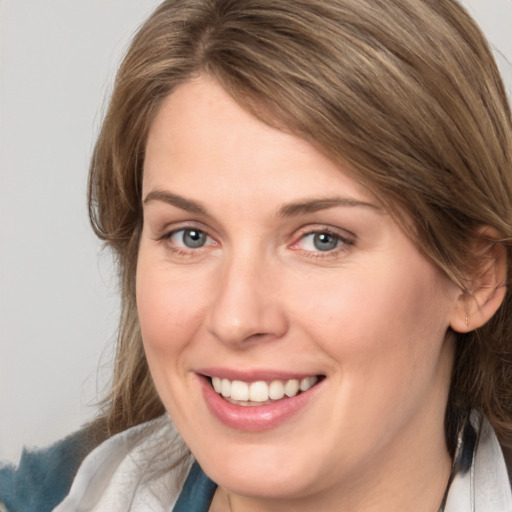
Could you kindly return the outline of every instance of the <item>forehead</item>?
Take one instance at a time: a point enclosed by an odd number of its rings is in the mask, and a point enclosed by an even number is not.
[[[297,136],[279,130],[259,120],[244,109],[212,78],[202,77],[181,85],[163,102],[150,128],[146,150],[143,185],[144,195],[151,189],[167,187],[197,191],[207,182],[211,193],[223,193],[236,190],[236,196],[266,194],[271,190],[286,200],[287,194],[310,196],[316,194],[324,195],[329,191],[331,196],[343,191],[345,195],[375,200],[368,190],[359,183],[350,172],[328,157],[307,141]]]

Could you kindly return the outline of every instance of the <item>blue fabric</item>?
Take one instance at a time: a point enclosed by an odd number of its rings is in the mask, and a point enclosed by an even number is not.
[[[89,431],[84,429],[60,441],[46,449],[31,451],[24,450],[17,468],[11,465],[0,468],[0,504],[9,512],[51,512],[67,495],[80,465],[89,452],[99,444],[100,440]],[[172,512],[207,512],[213,498],[217,485],[205,475],[196,461],[192,466],[180,495],[174,507]]]
[[[207,477],[197,462],[195,462],[192,467],[185,482],[184,486],[173,509],[173,512],[207,512],[209,508],[217,487],[217,484]]]
[[[68,492],[80,464],[87,454],[98,444],[99,440],[87,429],[83,429],[60,441],[46,449],[31,451],[24,450],[17,468],[11,465],[0,468],[0,502],[8,512],[49,512],[64,499]]]

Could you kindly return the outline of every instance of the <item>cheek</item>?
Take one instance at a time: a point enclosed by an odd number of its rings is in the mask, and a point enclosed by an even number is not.
[[[202,307],[201,298],[205,295],[197,280],[184,281],[173,276],[174,274],[157,262],[153,262],[142,253],[138,263],[136,288],[137,308],[143,341],[149,360],[153,354],[160,356],[171,355],[181,350],[188,340],[192,338],[195,330],[201,324],[200,320]]]
[[[331,412],[333,423],[344,426],[349,437],[362,443],[357,448],[364,452],[366,444],[377,446],[389,439],[421,411],[433,411],[433,403],[444,403],[451,372],[450,360],[443,349],[446,332],[448,327],[446,298],[436,272],[415,272],[415,277],[409,279],[398,269],[389,268],[387,273],[365,273],[339,283],[340,292],[335,290],[323,296],[318,306],[308,309],[308,336],[316,341],[339,369],[334,374],[333,386],[336,390],[336,405]]]
[[[189,362],[187,358],[201,322],[201,298],[204,294],[198,281],[189,281],[170,271],[169,266],[147,254],[142,250],[139,256],[136,286],[137,309],[144,348],[151,375],[156,389],[166,408],[173,418],[179,419],[183,413],[189,409],[187,404],[189,377]]]
[[[327,287],[322,287],[327,291],[313,300],[307,301],[304,312],[311,321],[310,325],[328,332],[333,350],[345,350],[355,353],[362,352],[367,357],[372,354],[391,349],[406,353],[410,350],[420,350],[433,342],[438,350],[449,324],[449,298],[446,292],[447,286],[444,278],[429,264],[418,256],[418,261],[411,259],[404,266],[395,263],[372,269],[368,266],[341,274],[338,283],[334,281]]]
[[[436,377],[436,373],[449,322],[449,301],[444,278],[423,259],[416,261],[412,259],[405,265],[387,265],[385,271],[379,268],[364,272],[346,272],[338,283],[334,282],[321,297],[308,301],[297,317],[301,317],[310,338],[315,340],[340,368],[340,389],[348,389],[348,384],[354,394],[348,399],[365,400],[367,404],[382,400],[388,404],[415,388],[418,393],[427,388]]]

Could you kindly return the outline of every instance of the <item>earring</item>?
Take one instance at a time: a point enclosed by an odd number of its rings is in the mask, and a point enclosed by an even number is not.
[[[469,317],[469,304],[466,303],[466,307],[465,322],[466,327],[470,326],[469,325],[470,318]],[[473,296],[473,292],[468,290],[468,291],[465,292],[467,299],[472,297]]]

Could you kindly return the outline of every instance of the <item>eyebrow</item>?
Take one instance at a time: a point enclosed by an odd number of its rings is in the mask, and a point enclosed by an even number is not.
[[[143,205],[155,201],[160,201],[171,205],[192,213],[204,215],[208,215],[206,208],[199,203],[185,198],[184,197],[165,191],[157,190],[149,193],[143,200]]]
[[[350,198],[338,197],[324,198],[305,200],[290,203],[283,206],[278,210],[278,217],[290,217],[312,213],[319,211],[336,207],[363,207],[375,210],[380,212],[380,207],[371,203]],[[171,205],[192,213],[208,216],[208,211],[203,205],[199,203],[170,192],[161,190],[150,191],[143,201],[143,205],[155,201],[160,201]]]
[[[361,207],[370,208],[380,212],[380,207],[374,204],[350,198],[338,197],[333,197],[331,198],[322,198],[295,202],[285,205],[279,209],[278,214],[281,217],[290,217],[304,214],[313,213],[319,211],[336,207]]]

